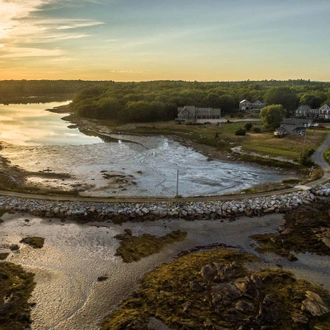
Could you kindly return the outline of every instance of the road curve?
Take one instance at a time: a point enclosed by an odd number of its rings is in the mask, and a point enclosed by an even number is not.
[[[64,195],[47,195],[23,193],[10,191],[0,190],[0,196],[4,196],[43,200],[60,201],[85,202],[118,203],[122,202],[125,203],[146,203],[163,202],[186,202],[209,201],[223,201],[238,200],[286,194],[304,189],[308,189],[324,183],[330,180],[330,165],[325,160],[323,156],[324,153],[330,145],[330,133],[324,141],[314,153],[312,157],[313,161],[323,169],[324,173],[323,177],[306,185],[272,191],[258,193],[248,194],[216,195],[208,196],[183,197],[179,198],[171,197],[165,197],[161,196],[157,197],[121,196],[104,198],[106,197],[88,197]]]

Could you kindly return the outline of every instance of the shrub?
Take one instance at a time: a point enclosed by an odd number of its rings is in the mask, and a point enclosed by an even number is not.
[[[235,135],[245,136],[246,134],[246,129],[242,128],[240,128],[236,130]]]
[[[260,127],[253,127],[252,131],[255,133],[261,133],[262,131]]]
[[[245,124],[244,128],[248,131],[250,131],[252,129],[253,125],[251,122],[249,122]]]

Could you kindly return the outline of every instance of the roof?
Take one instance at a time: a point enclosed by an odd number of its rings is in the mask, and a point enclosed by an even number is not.
[[[246,102],[252,103],[251,102],[245,99],[241,101],[240,100],[240,104]]]
[[[288,125],[302,125],[307,124],[312,122],[312,120],[306,119],[286,119],[282,121],[281,124]]]
[[[297,110],[299,110],[303,111],[303,110],[307,111],[311,109],[309,105],[300,105]]]

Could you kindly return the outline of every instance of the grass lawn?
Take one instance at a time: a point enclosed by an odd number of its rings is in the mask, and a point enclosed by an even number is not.
[[[316,149],[323,141],[327,135],[327,132],[324,130],[307,130],[306,138],[302,136],[296,136],[288,135],[283,138],[279,138],[275,137],[272,133],[250,134],[248,138],[243,142],[242,146],[244,151],[254,152],[259,153],[264,155],[266,154],[270,156],[280,156],[286,159],[293,160],[297,161],[302,151],[310,149]]]

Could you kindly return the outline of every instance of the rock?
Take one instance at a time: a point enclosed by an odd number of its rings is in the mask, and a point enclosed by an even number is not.
[[[330,311],[329,307],[317,293],[310,291],[306,291],[306,298],[302,303],[301,310],[309,312],[312,316],[321,316],[329,313]]]
[[[233,300],[238,298],[242,296],[241,292],[240,292],[234,284],[230,283],[221,283],[213,286],[211,291],[212,303],[216,306],[220,304],[226,305],[230,304]]]
[[[297,313],[292,316],[292,321],[293,319],[294,323],[299,323],[304,324],[308,323],[308,318],[305,314],[299,313]]]
[[[197,292],[201,292],[203,289],[199,282],[196,280],[194,280],[190,282],[190,289]]]
[[[235,309],[244,313],[247,314],[252,311],[253,311],[254,307],[254,305],[252,303],[244,301],[245,300],[239,300],[235,305]]]
[[[200,274],[202,277],[204,279],[209,282],[212,281],[217,273],[217,271],[215,267],[213,265],[209,264],[210,265],[203,266],[200,272]]]

